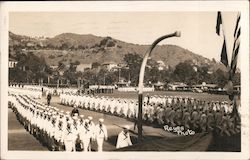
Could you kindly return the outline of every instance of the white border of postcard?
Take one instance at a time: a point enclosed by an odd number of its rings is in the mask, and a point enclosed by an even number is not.
[[[66,2],[0,2],[1,30],[1,37],[0,42],[1,51],[1,108],[1,159],[80,159],[158,159],[236,159],[250,159],[249,148],[249,98],[249,1],[166,1],[88,1],[78,1],[72,2],[68,1]],[[241,105],[247,116],[242,118],[241,152],[107,152],[99,153],[95,152],[89,153],[81,153],[83,152],[75,153],[58,152],[42,151],[8,151],[7,143],[8,139],[7,134],[8,129],[7,122],[7,98],[8,78],[8,33],[9,29],[8,26],[9,22],[8,17],[9,12],[17,11],[24,12],[41,12],[45,11],[50,12],[68,12],[111,11],[117,12],[122,11],[139,11],[137,12],[148,11],[152,12],[157,11],[164,11],[168,12],[173,11],[220,11],[241,11],[241,17],[242,31],[241,38],[241,74]]]

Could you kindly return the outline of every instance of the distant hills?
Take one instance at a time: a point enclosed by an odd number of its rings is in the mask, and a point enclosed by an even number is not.
[[[150,45],[141,45],[129,43],[118,40],[111,37],[99,37],[91,34],[85,35],[76,34],[72,33],[64,33],[56,36],[52,38],[48,38],[40,37],[32,38],[27,36],[19,35],[9,32],[9,39],[10,55],[14,56],[20,52],[26,53],[31,52],[40,57],[44,57],[47,64],[50,65],[56,65],[60,62],[67,64],[78,61],[81,63],[92,63],[97,62],[101,64],[107,62],[123,63],[123,59],[125,54],[132,53],[136,53],[142,56],[144,55],[149,46]],[[160,45],[155,48],[154,53],[151,58],[156,61],[163,61],[167,66],[174,67],[178,64],[187,60],[191,60],[195,65],[199,66],[206,65],[210,66],[211,70],[215,70],[219,68],[225,69],[221,64],[199,55],[192,52],[179,46],[173,45]]]

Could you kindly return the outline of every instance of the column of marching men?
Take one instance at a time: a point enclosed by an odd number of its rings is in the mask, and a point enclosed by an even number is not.
[[[168,125],[172,127],[179,126],[183,126],[187,129],[191,129],[197,132],[210,132],[215,131],[220,134],[229,136],[240,132],[240,122],[234,124],[231,114],[234,106],[226,101],[221,102],[215,101],[208,102],[192,98],[186,97],[185,98],[173,96],[145,96],[143,104],[143,120],[145,123],[161,125]],[[100,96],[86,95],[78,95],[66,93],[60,95],[60,100],[61,104],[95,111],[107,113],[118,116],[131,119],[136,119],[138,114],[138,100],[129,99],[113,98]]]
[[[10,93],[8,98],[10,106],[13,110],[21,124],[23,124],[26,130],[30,132],[34,136],[45,146],[47,146],[49,150],[65,151],[77,151],[75,150],[84,151],[91,151],[91,141],[93,140],[97,141],[98,151],[102,151],[103,141],[107,140],[108,136],[106,127],[103,123],[105,119],[99,119],[99,124],[95,125],[90,116],[85,119],[84,115],[78,115],[70,116],[70,112],[59,111],[57,107],[48,106],[36,101],[32,98],[30,96]]]
[[[58,96],[63,93],[77,93],[78,91],[78,89],[76,88],[63,88],[51,87],[35,85],[22,85],[14,84],[10,84],[9,87],[9,89],[15,90],[13,89],[19,90],[16,92],[20,92],[20,91],[24,92],[28,90],[31,91],[35,91],[32,93],[37,92],[39,95],[40,96],[36,98],[41,98],[42,94],[41,92],[45,92],[46,97],[50,92],[51,95],[55,95]]]
[[[10,86],[8,89],[9,92],[14,93],[21,94],[25,94],[31,96],[35,98],[41,98],[42,96],[42,92],[36,88],[26,88],[15,86],[17,87],[13,86]]]

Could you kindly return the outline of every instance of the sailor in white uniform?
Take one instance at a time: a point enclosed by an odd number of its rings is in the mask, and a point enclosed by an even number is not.
[[[84,123],[84,126],[82,127],[80,127],[79,136],[80,134],[81,145],[83,148],[84,152],[85,152],[92,151],[88,149],[88,148],[90,144],[90,140],[93,134],[91,130],[90,131],[89,123],[89,119],[86,119]]]
[[[131,128],[127,125],[126,125],[123,130],[119,133],[117,140],[116,148],[118,149],[119,148],[130,146],[132,145],[131,138],[130,140],[129,128]]]
[[[66,152],[70,152],[75,151],[75,140],[76,138],[74,132],[73,134],[73,129],[72,122],[70,119],[70,122],[69,120],[66,128],[64,132],[64,140],[65,148]]]
[[[92,116],[88,116],[89,124],[90,133],[93,134],[91,136],[89,145],[88,150],[91,151],[91,146],[93,145],[91,145],[93,140],[95,140],[95,131],[94,133],[95,129],[95,125],[93,121],[92,122],[93,117]]]
[[[96,125],[95,132],[97,142],[98,148],[98,152],[102,152],[103,150],[103,144],[104,140],[107,140],[108,136],[106,127],[103,123],[104,121],[105,120],[101,118],[100,120],[99,118],[99,124]]]

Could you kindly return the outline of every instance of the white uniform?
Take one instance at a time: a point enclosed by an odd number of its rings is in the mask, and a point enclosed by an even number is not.
[[[107,140],[108,136],[106,127],[103,123],[101,127],[99,124],[97,126],[96,124],[95,132],[98,148],[98,152],[104,151],[103,150],[103,143],[104,139]]]
[[[72,130],[72,124],[69,129],[68,126],[64,131],[64,140],[65,148],[66,152],[70,152],[75,151],[75,142],[76,138],[75,135]]]
[[[119,133],[117,140],[116,148],[120,148],[125,147],[132,145],[132,142],[131,141],[129,132],[126,133],[123,131]]]
[[[90,141],[92,134],[93,134],[88,125],[84,125],[83,127],[80,127],[80,132],[79,132],[81,143],[82,141],[83,148],[86,153],[88,150],[89,144],[90,146]]]

